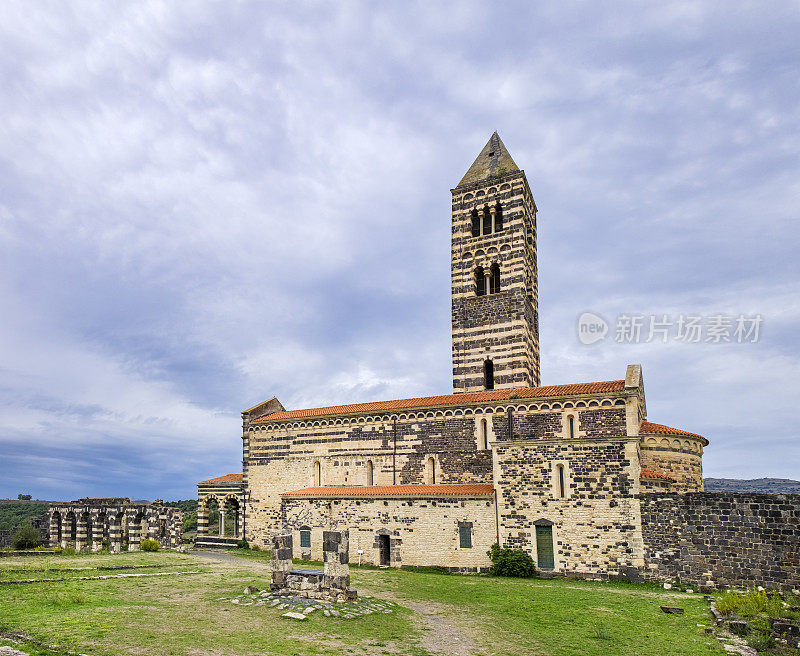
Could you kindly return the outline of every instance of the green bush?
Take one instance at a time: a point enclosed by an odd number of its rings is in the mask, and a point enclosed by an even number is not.
[[[77,553],[75,548],[70,546],[67,546],[61,550],[61,555],[64,556],[75,556]]]
[[[530,555],[521,550],[502,548],[497,544],[493,544],[488,554],[492,562],[490,570],[490,574],[497,576],[528,578],[536,576],[536,569],[533,560]]]
[[[770,633],[753,633],[754,634],[747,638],[747,644],[752,648],[759,652],[768,650],[775,646],[775,639]]]
[[[158,551],[160,546],[158,541],[154,539],[145,538],[141,540],[141,550],[147,552],[154,552]]]
[[[261,548],[258,544],[254,544],[249,548],[253,551],[260,551],[261,549]]]
[[[780,616],[784,614],[786,606],[778,595],[769,595],[764,591],[749,590],[745,593],[724,592],[716,601],[716,609],[724,615],[735,614],[744,618],[751,618],[763,614],[771,616]]]
[[[24,525],[19,527],[12,537],[12,544],[15,550],[22,550],[31,549],[37,547],[41,542],[40,533],[30,525]]]
[[[236,547],[242,549],[249,549],[249,545],[247,541],[243,539],[237,542]]]

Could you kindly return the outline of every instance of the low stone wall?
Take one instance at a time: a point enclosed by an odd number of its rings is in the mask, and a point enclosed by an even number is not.
[[[762,586],[781,589],[800,587],[800,495],[740,493],[691,493],[683,494],[654,492],[641,494],[641,506],[645,564],[644,578],[664,581],[676,578],[693,585],[710,588]]]

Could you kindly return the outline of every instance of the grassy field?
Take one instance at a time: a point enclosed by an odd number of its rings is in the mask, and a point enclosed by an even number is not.
[[[250,583],[264,590],[269,580],[268,562],[263,555],[220,562],[174,553],[128,553],[77,557],[5,558],[0,561],[0,629],[6,633],[24,633],[46,643],[97,656],[136,654],[163,656],[218,656],[371,654],[528,655],[692,656],[724,653],[713,638],[705,635],[699,624],[709,625],[707,606],[701,596],[666,592],[653,587],[558,580],[516,580],[375,569],[351,569],[353,584],[361,594],[397,601],[402,607],[394,614],[373,614],[349,621],[313,613],[304,623],[287,620],[274,608],[233,605],[229,600]],[[7,582],[29,578],[61,578],[129,573],[152,574],[161,572],[184,572],[174,576],[149,576],[12,585]],[[685,616],[662,614],[658,605],[678,605],[686,610]],[[54,656],[58,651],[25,647],[34,656]],[[110,565],[157,566],[124,570],[99,569]]]

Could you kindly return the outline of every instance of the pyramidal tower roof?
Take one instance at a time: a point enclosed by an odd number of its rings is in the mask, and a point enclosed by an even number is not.
[[[459,183],[457,187],[481,181],[501,174],[519,170],[499,136],[495,130],[487,143]]]

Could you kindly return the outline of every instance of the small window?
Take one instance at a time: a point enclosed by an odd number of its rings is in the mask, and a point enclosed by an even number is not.
[[[490,210],[488,205],[485,205],[483,211],[483,234],[488,235],[492,233],[492,218]]]
[[[562,463],[557,466],[557,475],[558,479],[557,481],[559,497],[564,499],[566,495],[564,466]]]
[[[490,279],[490,293],[494,294],[500,292],[500,268],[498,263],[492,263],[490,270],[491,274]]]
[[[503,231],[503,217],[502,208],[499,202],[495,205],[495,217],[494,226],[495,232]]]
[[[459,528],[459,534],[460,548],[472,548],[472,543],[471,526],[465,525],[460,525]]]
[[[570,415],[568,418],[568,428],[569,436],[570,438],[574,438],[574,416]]]
[[[486,418],[482,418],[480,422],[480,429],[479,450],[488,450],[488,423]]]
[[[367,463],[367,486],[374,486],[374,468],[373,464],[370,459]]]
[[[308,529],[300,529],[300,548],[311,548],[311,531]]]
[[[486,282],[485,275],[483,267],[476,267],[475,273],[476,295],[478,296],[482,296],[486,294]]]
[[[428,457],[426,465],[426,476],[428,484],[436,484],[436,465],[434,457]]]
[[[471,233],[472,237],[480,236],[481,232],[481,224],[479,215],[477,209],[473,209],[471,213]]]
[[[494,390],[494,369],[492,360],[486,360],[484,363],[484,384],[486,390]]]
[[[321,465],[319,461],[315,461],[313,466],[313,470],[314,486],[318,487],[321,486]]]

